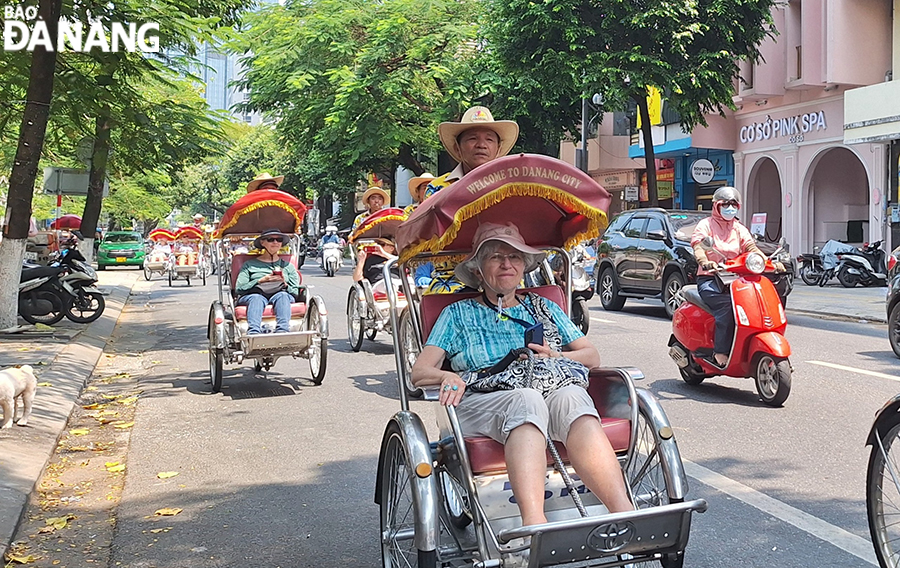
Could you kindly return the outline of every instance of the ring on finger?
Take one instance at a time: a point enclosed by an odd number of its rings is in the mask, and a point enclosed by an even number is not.
[[[452,388],[453,391],[456,391],[460,388],[456,385],[453,385]]]
[[[443,387],[443,390],[446,391],[450,390],[450,385],[446,385],[446,383]]]

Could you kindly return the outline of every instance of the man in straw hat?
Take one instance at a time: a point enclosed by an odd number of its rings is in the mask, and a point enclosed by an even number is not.
[[[260,189],[278,189],[284,180],[284,176],[273,176],[267,171],[256,176],[247,186],[247,193]]]
[[[367,210],[356,216],[350,230],[351,233],[370,215],[382,209],[389,200],[389,195],[381,187],[373,186],[367,189],[363,196],[362,200]]]
[[[508,154],[517,141],[519,130],[517,122],[505,120],[496,121],[486,107],[477,106],[467,109],[459,122],[442,122],[438,129],[439,136],[445,149],[459,163],[454,170],[430,182],[425,194],[425,199],[461,178],[474,168]]]
[[[410,194],[413,199],[413,203],[409,204],[404,208],[404,212],[407,216],[412,213],[419,204],[424,200],[426,191],[429,183],[436,178],[430,173],[426,172],[419,176],[411,178],[408,183],[408,189]]]
[[[438,129],[439,136],[445,149],[459,163],[455,169],[431,181],[425,190],[425,199],[457,181],[470,171],[481,165],[508,154],[517,141],[519,130],[517,122],[505,120],[495,121],[488,108],[480,106],[468,108],[459,122],[442,122]],[[461,292],[466,287],[453,275],[453,263],[445,261],[436,262],[432,272],[432,280],[425,294]],[[424,279],[416,281],[424,283]]]

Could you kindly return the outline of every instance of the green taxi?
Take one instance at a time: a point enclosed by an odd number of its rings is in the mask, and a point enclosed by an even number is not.
[[[142,267],[145,257],[145,250],[144,239],[141,233],[133,231],[110,231],[105,233],[99,247],[97,258],[98,270],[103,270],[108,266],[133,266]]]

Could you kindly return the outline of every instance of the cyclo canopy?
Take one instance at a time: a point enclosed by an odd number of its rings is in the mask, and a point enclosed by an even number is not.
[[[477,227],[483,222],[504,223],[515,222],[527,244],[536,247],[553,247],[568,248],[582,241],[598,237],[608,224],[607,211],[612,197],[605,189],[583,172],[555,158],[531,154],[518,154],[497,159],[475,169],[453,184],[427,199],[399,226],[396,237],[402,263],[423,252],[462,251],[469,250]]]
[[[258,234],[268,229],[276,229],[286,234],[298,233],[307,208],[299,199],[288,193],[278,190],[264,189],[250,192],[239,199],[228,209],[223,217],[215,234],[216,238],[231,234]]]
[[[396,234],[400,224],[406,220],[406,216],[403,210],[398,208],[384,208],[372,214],[363,220],[354,232],[349,235],[348,240],[351,244],[360,239],[384,238],[393,239]]]

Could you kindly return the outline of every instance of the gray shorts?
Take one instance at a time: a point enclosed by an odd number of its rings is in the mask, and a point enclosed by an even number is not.
[[[488,393],[468,393],[457,408],[457,412],[463,432],[468,436],[487,436],[505,445],[509,433],[516,427],[529,423],[539,428],[546,438],[549,432],[551,439],[565,443],[569,429],[574,421],[582,416],[589,415],[599,419],[599,415],[586,389],[580,386],[571,385],[556,390],[545,398],[533,388],[499,391]]]

